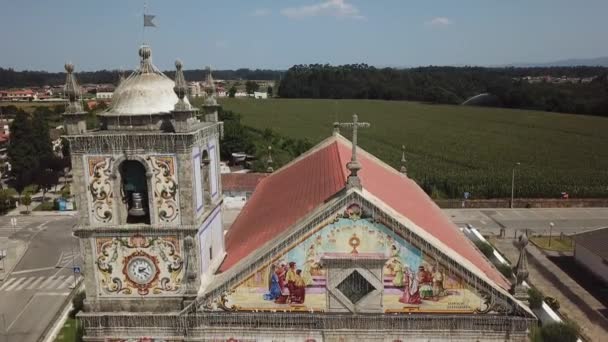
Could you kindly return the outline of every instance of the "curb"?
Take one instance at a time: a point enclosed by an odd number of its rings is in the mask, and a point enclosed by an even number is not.
[[[49,334],[58,324],[63,322],[67,316],[68,311],[67,309],[71,304],[72,300],[76,294],[82,290],[83,286],[83,277],[80,277],[77,284],[71,292],[66,298],[49,323],[45,328],[40,336],[38,337],[37,342],[41,342],[46,341],[51,337]]]

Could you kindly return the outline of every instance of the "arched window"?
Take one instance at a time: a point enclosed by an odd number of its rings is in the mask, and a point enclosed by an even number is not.
[[[204,198],[204,203],[207,207],[211,202],[210,171],[210,160],[209,155],[207,150],[204,150],[202,154],[201,161],[201,166],[202,182]]]
[[[120,168],[122,183],[122,193],[124,197],[123,200],[127,207],[126,223],[141,223],[150,224],[150,216],[148,192],[146,173],[146,169],[140,162],[132,160],[127,160],[121,163]]]

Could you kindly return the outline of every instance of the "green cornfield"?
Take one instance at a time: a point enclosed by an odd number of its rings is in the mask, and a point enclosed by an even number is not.
[[[424,104],[400,101],[346,100],[277,99],[263,100],[226,98],[221,101],[223,108],[241,114],[246,125],[259,129],[270,128],[279,133],[294,138],[305,138],[314,144],[331,135],[333,121],[350,121],[353,113],[359,114],[359,120],[372,123],[370,128],[360,130],[359,145],[395,168],[400,168],[401,145],[405,145],[408,174],[435,198],[462,198],[464,191],[469,192],[472,198],[505,198],[510,196],[512,171],[515,167],[515,196],[521,198],[557,198],[563,191],[576,198],[608,197],[608,119],[599,117],[511,109]],[[350,139],[350,131],[342,131],[343,135]]]

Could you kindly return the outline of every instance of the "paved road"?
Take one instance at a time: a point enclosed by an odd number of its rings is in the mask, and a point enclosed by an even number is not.
[[[501,226],[507,229],[506,235],[512,234],[517,230],[528,229],[530,233],[545,234],[549,234],[549,223],[554,222],[553,233],[560,233],[571,234],[602,227],[608,227],[608,208],[545,208],[541,209],[444,209],[444,211],[457,225],[462,226],[469,223],[479,229],[483,233],[492,233],[498,235],[500,231]]]
[[[13,271],[0,285],[0,341],[36,341],[54,317],[70,292],[73,281],[72,264],[82,265],[77,239],[72,236],[71,231],[76,219],[72,217],[50,216],[32,216],[28,217],[18,217],[18,227],[15,233],[10,224],[10,217],[0,217],[0,234],[7,236],[12,240],[28,243],[29,247]]]

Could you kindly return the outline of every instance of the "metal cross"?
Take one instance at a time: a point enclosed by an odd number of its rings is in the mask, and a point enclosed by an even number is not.
[[[341,123],[338,122],[334,123],[334,127],[337,128],[342,127],[347,128],[351,128],[353,132],[352,135],[352,150],[351,161],[347,164],[347,168],[351,171],[347,181],[347,188],[354,187],[361,188],[361,183],[356,173],[361,169],[361,166],[357,159],[357,144],[358,128],[367,128],[371,126],[370,123],[364,122],[359,122],[357,114],[353,114],[353,122]]]

